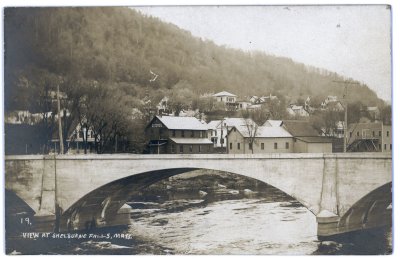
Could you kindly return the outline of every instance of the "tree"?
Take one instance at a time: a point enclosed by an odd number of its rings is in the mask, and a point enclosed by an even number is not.
[[[192,102],[195,96],[194,95],[192,91],[190,90],[191,86],[188,82],[184,81],[179,81],[171,90],[168,97],[169,97],[169,105],[170,107],[174,112],[177,117],[181,111],[191,108]]]
[[[388,125],[392,125],[392,106],[390,105],[385,105],[384,107],[380,109],[380,118],[383,123],[383,124]]]
[[[253,118],[255,114],[246,110],[244,111],[242,111],[242,116],[244,120],[247,134],[248,134],[248,138],[249,148],[251,151],[253,155],[254,152],[254,145],[256,138],[259,134],[258,130],[259,126],[258,125],[253,119]]]

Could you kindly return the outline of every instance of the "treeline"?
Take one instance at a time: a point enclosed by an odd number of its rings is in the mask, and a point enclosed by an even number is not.
[[[118,8],[105,7],[101,8],[5,8],[5,21],[6,109],[24,105],[14,96],[20,93],[17,83],[21,74],[25,75],[30,68],[39,68],[57,75],[89,79],[104,82],[125,83],[133,96],[141,98],[145,95],[145,89],[149,88],[149,93],[170,89],[181,81],[188,82],[180,85],[186,87],[197,94],[225,90],[241,95],[261,95],[271,93],[294,97],[303,96],[333,95],[342,96],[344,85],[333,82],[347,80],[335,73],[296,63],[287,58],[276,57],[259,52],[245,52],[218,46],[211,42],[194,37],[188,32],[180,29],[174,25],[163,23],[159,19],[147,16],[128,8]],[[360,101],[366,105],[376,105],[380,102],[375,93],[365,85],[352,85],[348,89],[348,100]],[[149,82],[153,77],[150,70],[159,75],[155,81]]]
[[[63,120],[64,137],[68,135],[78,122],[92,128],[101,141],[95,145],[99,153],[112,148],[114,141],[126,138],[132,139],[139,150],[143,145],[143,126],[149,118],[149,113],[164,96],[169,96],[171,100],[170,104],[174,110],[189,108],[199,108],[205,111],[210,110],[211,101],[197,99],[201,94],[226,90],[242,96],[274,94],[288,99],[312,97],[318,102],[328,95],[343,96],[344,85],[333,81],[349,80],[331,72],[296,63],[287,58],[277,57],[258,52],[245,52],[216,45],[212,42],[198,38],[172,24],[163,23],[157,18],[146,16],[130,8],[118,7],[88,8],[6,8],[4,12],[5,52],[5,89],[4,96],[5,110],[28,110],[35,113],[43,113],[42,127],[50,140],[57,129],[55,122],[56,107],[53,99],[57,87],[69,97],[62,101],[62,109],[70,112]],[[348,86],[347,99],[362,105],[374,106],[384,104],[366,85],[352,84]]]

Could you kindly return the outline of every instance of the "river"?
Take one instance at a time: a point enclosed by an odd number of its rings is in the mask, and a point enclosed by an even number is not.
[[[101,230],[97,233],[111,233],[112,237],[116,233],[129,238],[92,238],[63,240],[35,239],[7,239],[7,253],[18,254],[214,254],[312,255],[312,254],[390,254],[392,250],[392,228],[343,235],[339,240],[319,242],[316,235],[317,225],[313,214],[291,197],[271,186],[249,179],[225,173],[193,173],[183,177],[177,177],[159,182],[142,191],[128,203],[131,207],[131,225],[124,227]]]

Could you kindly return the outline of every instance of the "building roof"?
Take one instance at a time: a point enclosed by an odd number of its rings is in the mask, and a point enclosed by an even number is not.
[[[216,97],[220,97],[225,96],[236,97],[238,96],[231,93],[224,91],[221,92],[217,93],[212,96]]]
[[[237,126],[244,126],[248,123],[250,124],[248,125],[254,124],[254,121],[251,119],[247,119],[247,123],[245,118],[224,118],[223,123],[225,124],[226,122],[226,126],[230,127]]]
[[[214,121],[210,121],[207,125],[208,129],[216,129],[219,125],[220,123],[221,125],[221,120],[212,120]]]
[[[374,129],[382,126],[382,122],[378,121],[380,122],[374,122],[356,123],[351,123],[348,127],[349,131],[351,131],[357,128],[358,129],[370,129],[374,128]]]
[[[207,138],[170,138],[171,140],[172,141],[177,144],[214,144]]]
[[[281,138],[292,137],[292,135],[282,127],[258,126],[255,134],[255,138]],[[250,137],[250,133],[253,134],[253,130],[250,129],[246,126],[240,126],[236,127],[237,126],[233,127],[236,128],[244,138]]]
[[[310,137],[297,137],[295,138],[304,142],[311,143],[331,143],[333,142],[331,138],[324,137],[320,136],[314,136]]]
[[[207,130],[207,126],[206,124],[202,124],[197,118],[193,117],[187,117],[167,116],[156,116],[156,118],[160,120],[168,129],[187,130]]]
[[[282,125],[284,126],[287,131],[295,137],[304,137],[315,136],[319,136],[318,131],[311,126],[308,121],[290,120],[284,120]]]
[[[263,126],[278,127],[282,126],[282,120],[267,120],[263,125]]]

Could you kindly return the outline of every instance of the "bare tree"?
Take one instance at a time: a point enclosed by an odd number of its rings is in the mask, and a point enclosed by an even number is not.
[[[246,110],[244,111],[242,111],[242,116],[244,120],[245,126],[248,134],[248,138],[249,148],[251,151],[253,155],[254,151],[254,144],[256,140],[256,138],[258,134],[258,129],[259,127],[257,123],[256,124],[252,118],[253,113]]]

